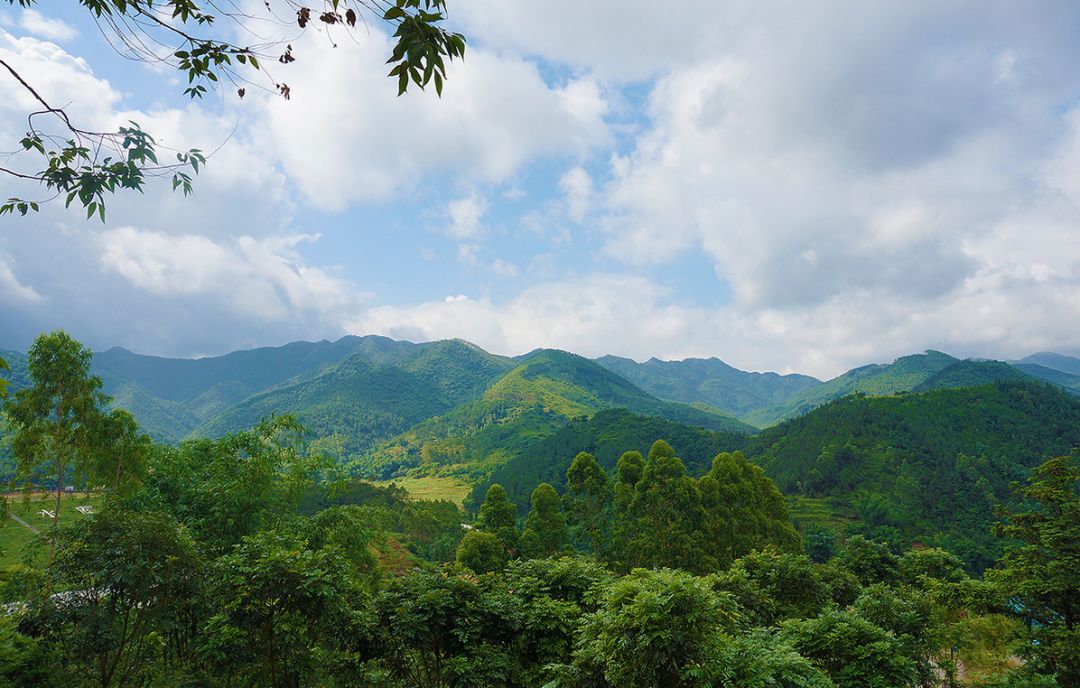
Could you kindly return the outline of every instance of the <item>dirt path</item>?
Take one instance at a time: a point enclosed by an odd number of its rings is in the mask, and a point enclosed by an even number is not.
[[[9,512],[8,515],[11,519],[25,527],[37,535],[40,531],[36,528],[23,520],[19,517],[13,513]]]

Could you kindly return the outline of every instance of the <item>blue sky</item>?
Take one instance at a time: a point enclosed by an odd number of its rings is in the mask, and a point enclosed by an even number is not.
[[[241,102],[229,90],[188,103],[176,74],[117,56],[76,3],[40,5],[47,15],[7,6],[0,15],[0,58],[19,66],[47,96],[99,127],[136,119],[166,145],[220,149],[186,201],[160,185],[141,198],[115,198],[106,223],[88,222],[55,206],[30,219],[0,218],[0,347],[24,349],[39,331],[63,327],[99,350],[118,344],[145,353],[186,356],[216,354],[243,347],[370,333],[416,339],[462,336],[498,353],[517,354],[539,346],[638,357],[717,356],[741,368],[832,375],[852,366],[935,347],[959,355],[1011,358],[1042,350],[1080,352],[1080,145],[1080,9],[1072,2],[1046,2],[1034,7],[1005,2],[767,3],[529,3],[512,0],[450,1],[450,25],[470,38],[466,61],[452,66],[443,99],[415,91],[399,99],[382,73],[388,42],[376,29],[331,47],[317,34],[296,40],[297,62],[274,73],[294,89],[290,102],[253,91]],[[27,104],[12,82],[0,82],[13,97],[0,104],[0,136],[14,144],[23,131]],[[35,191],[0,176],[2,196]]]

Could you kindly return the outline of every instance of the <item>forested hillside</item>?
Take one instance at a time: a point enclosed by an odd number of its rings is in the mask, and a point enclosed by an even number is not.
[[[869,532],[910,542],[917,540],[956,552],[974,566],[986,566],[998,553],[989,530],[995,506],[1008,501],[1010,481],[1020,481],[1047,456],[1065,453],[1080,445],[1080,399],[1043,383],[1001,382],[977,387],[875,397],[860,395],[843,398],[765,431],[748,441],[746,452],[786,493],[830,497],[838,508],[859,518]]]
[[[640,365],[632,360],[608,356],[597,361],[661,398],[687,402],[703,401],[731,412],[740,419],[759,428],[768,427],[786,419],[796,417],[832,400],[856,392],[878,395],[943,388],[973,386],[1003,380],[1024,380],[1039,379],[1080,394],[1080,375],[1068,372],[1080,368],[1076,359],[1055,354],[1039,354],[1011,364],[995,361],[961,360],[941,352],[930,350],[925,353],[901,357],[890,364],[872,364],[855,368],[825,382],[806,376],[769,373],[747,373],[733,368],[716,359],[689,359],[682,361],[660,361],[653,359]]]
[[[272,413],[290,413],[300,419],[318,437],[339,436],[347,453],[354,455],[419,423],[477,397],[510,364],[464,342],[448,341],[415,347],[407,355],[396,357],[392,363],[379,363],[386,357],[371,357],[362,353],[354,354],[320,374],[279,385],[242,401],[194,430],[196,436],[218,436],[251,426]]]
[[[464,477],[470,482],[482,481],[501,465],[532,453],[538,444],[556,433],[573,419],[584,419],[606,409],[619,408],[628,409],[638,415],[631,415],[645,428],[665,418],[672,427],[680,423],[744,434],[755,430],[715,409],[661,401],[591,361],[565,352],[542,350],[526,355],[518,365],[494,382],[478,400],[462,404],[444,414],[421,422],[395,438],[381,444],[352,464],[359,475],[386,478],[412,468],[435,470]]]

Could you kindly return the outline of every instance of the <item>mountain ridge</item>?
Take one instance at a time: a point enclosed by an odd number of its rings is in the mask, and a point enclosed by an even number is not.
[[[980,384],[1007,379],[1039,379],[1080,395],[1079,358],[1044,351],[1010,363],[961,359],[933,350],[857,367],[826,381],[805,375],[742,371],[716,357],[665,361],[653,356],[643,363],[609,354],[593,359],[552,349],[538,349],[516,357],[497,356],[461,338],[418,343],[374,335],[347,335],[336,340],[298,341],[279,346],[234,351],[220,356],[185,359],[143,355],[115,346],[94,356],[93,368],[118,406],[130,409],[153,438],[168,442],[236,430],[274,412],[296,412],[326,432],[363,432],[364,438],[351,444],[360,453],[431,418],[447,414],[459,405],[487,400],[480,416],[492,415],[502,402],[550,410],[568,418],[620,406],[637,413],[719,430],[750,432],[803,414],[823,404],[852,393],[884,394]],[[6,350],[13,390],[28,383],[24,353]],[[397,399],[390,391],[397,384],[400,393],[423,397],[421,401]],[[337,392],[326,391],[333,381],[342,386]],[[353,367],[341,368],[352,357]]]

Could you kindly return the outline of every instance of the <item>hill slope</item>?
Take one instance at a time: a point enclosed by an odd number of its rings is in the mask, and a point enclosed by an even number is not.
[[[806,375],[748,372],[737,369],[716,358],[675,361],[663,361],[653,358],[644,363],[613,356],[605,356],[595,360],[599,364],[632,382],[648,392],[663,399],[705,403],[742,417],[757,409],[781,403],[795,395],[809,392],[824,383],[817,379]]]
[[[512,362],[489,354],[470,344],[453,340],[416,346],[404,356],[372,357],[365,352],[357,353],[317,375],[293,380],[252,396],[196,428],[194,435],[215,436],[247,428],[273,412],[294,414],[315,436],[342,435],[346,452],[354,455],[422,421],[444,412],[479,395]]]
[[[717,430],[751,432],[757,430],[717,408],[661,400],[593,361],[577,355],[555,350],[538,350],[520,358],[521,363],[495,383],[483,396],[489,400],[504,400],[528,404],[537,404],[566,416],[589,415],[603,408],[622,407],[642,415],[655,416]]]
[[[1041,352],[1026,357],[1014,363],[1031,364],[1038,365],[1047,368],[1076,376],[1080,376],[1080,358],[1073,357],[1051,352]]]
[[[795,395],[780,403],[759,409],[746,415],[745,420],[760,427],[766,427],[784,419],[795,417],[827,402],[854,392],[881,395],[910,390],[924,382],[934,374],[959,360],[942,352],[930,350],[924,353],[902,357],[889,364],[871,364],[853,369],[816,387]]]
[[[1008,483],[1025,478],[1028,470],[1050,456],[1063,454],[1080,445],[1080,401],[1061,390],[1042,383],[1007,381],[984,386],[879,397],[849,396],[767,430],[748,441],[747,452],[785,492],[829,498],[874,529],[944,546],[978,566],[989,563],[998,549],[989,531],[995,504],[1012,499]]]
[[[386,478],[414,469],[448,472],[474,481],[482,480],[498,467],[529,451],[535,444],[554,434],[574,419],[588,417],[606,409],[619,408],[627,409],[645,422],[648,417],[734,433],[745,434],[756,430],[716,409],[663,401],[652,396],[588,359],[561,351],[539,350],[519,359],[517,365],[496,380],[479,399],[462,404],[441,415],[423,421],[394,438],[380,444],[353,463],[353,469],[361,475]]]

